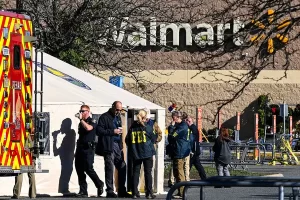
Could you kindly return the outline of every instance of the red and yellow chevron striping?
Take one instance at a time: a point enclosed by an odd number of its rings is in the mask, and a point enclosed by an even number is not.
[[[32,127],[30,116],[32,116],[32,82],[32,62],[31,58],[32,46],[30,42],[25,41],[24,36],[32,35],[32,22],[22,15],[0,12],[0,36],[0,45],[2,52],[0,56],[1,67],[0,106],[0,167],[10,167],[14,170],[18,170],[23,166],[32,166],[32,155],[27,149],[27,138],[30,137],[30,131]],[[26,57],[25,52],[30,51],[30,57]],[[31,123],[26,125],[26,123]]]

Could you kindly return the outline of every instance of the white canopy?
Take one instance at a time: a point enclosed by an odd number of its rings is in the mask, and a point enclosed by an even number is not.
[[[110,83],[105,80],[84,71],[66,63],[48,54],[44,53],[43,59],[44,67],[44,89],[43,87],[44,94],[43,96],[45,104],[52,103],[83,102],[88,105],[109,106],[115,101],[118,100],[122,102],[124,107],[135,108],[144,108],[164,110],[165,109],[155,104],[129,92]],[[40,52],[38,55],[38,65],[40,62]],[[35,60],[34,56],[33,60]]]

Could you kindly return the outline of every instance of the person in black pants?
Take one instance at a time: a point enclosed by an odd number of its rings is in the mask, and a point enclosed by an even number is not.
[[[133,159],[133,178],[132,193],[134,199],[140,197],[138,189],[139,179],[141,167],[142,163],[144,166],[144,174],[145,178],[146,198],[148,199],[153,199],[157,197],[153,194],[152,183],[152,175],[153,159],[153,155],[155,155],[155,150],[153,142],[152,142],[155,137],[154,133],[154,129],[152,124],[146,124],[147,116],[147,112],[144,110],[140,110],[137,116],[138,121],[134,121],[129,130],[125,140],[128,147],[128,153]]]
[[[96,155],[104,156],[105,168],[105,175],[106,189],[107,193],[106,197],[110,198],[125,197],[132,197],[132,195],[128,194],[125,186],[126,178],[126,164],[124,160],[122,140],[122,124],[120,115],[122,110],[122,103],[119,101],[115,101],[110,109],[105,113],[101,115],[99,119],[97,128],[98,142],[96,148]],[[113,174],[114,176],[114,165],[118,171],[118,195],[114,194]]]
[[[78,115],[77,116],[80,120],[78,134],[79,134],[79,138],[77,142],[77,146],[75,156],[75,166],[78,177],[79,187],[80,185],[80,191],[76,196],[81,198],[88,197],[86,177],[86,173],[91,179],[97,188],[97,196],[100,197],[103,192],[103,188],[104,184],[99,178],[97,174],[93,169],[94,157],[94,142],[96,133],[97,125],[92,120],[90,116],[90,109],[88,105],[82,105]]]
[[[202,180],[206,179],[206,174],[204,169],[200,161],[200,153],[199,136],[199,132],[195,124],[193,124],[193,118],[189,116],[188,116],[186,120],[187,123],[192,134],[194,139],[191,145],[191,154],[192,152],[190,159],[190,170],[194,164],[198,172],[201,179]]]

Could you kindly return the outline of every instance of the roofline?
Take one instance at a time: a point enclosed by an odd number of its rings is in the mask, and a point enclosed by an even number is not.
[[[0,11],[0,16],[3,16],[15,18],[27,20],[30,20],[30,17],[24,14],[19,14],[14,12],[3,10]]]
[[[83,102],[44,102],[43,105],[83,105]],[[111,106],[111,104],[97,104],[89,103],[91,104],[87,104],[91,107],[105,107],[110,108]],[[144,106],[139,107],[141,106],[134,107],[128,106],[124,106],[125,109],[136,109],[136,110],[145,108],[145,106],[143,107]],[[154,110],[165,110],[165,108],[158,106],[152,106],[155,108],[148,107],[149,109]],[[39,105],[41,104],[36,104]]]

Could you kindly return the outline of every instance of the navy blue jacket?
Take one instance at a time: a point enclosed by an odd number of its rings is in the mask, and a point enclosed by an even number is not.
[[[149,125],[144,126],[140,124],[136,121],[134,121],[129,130],[125,140],[128,147],[129,154],[131,157],[132,155],[135,160],[144,159],[152,157],[155,153],[154,145],[152,141],[154,136],[153,130],[153,126]]]
[[[110,108],[107,112],[101,115],[98,121],[97,132],[98,138],[98,142],[97,144],[95,153],[98,155],[104,156],[105,153],[111,153],[113,152],[113,148],[114,140],[116,135],[114,133],[114,129],[116,129],[114,122],[115,115],[111,112],[111,110]],[[122,141],[121,139],[118,143],[120,147],[121,150],[122,148]],[[119,123],[122,124],[121,119]]]
[[[148,124],[146,125],[150,127],[148,128],[152,127],[152,133],[153,131],[152,139],[151,139],[153,144],[155,144],[157,139],[157,136],[154,131],[153,128],[155,122],[154,121],[150,119],[146,124]]]
[[[190,153],[191,146],[190,143],[190,138],[188,126],[186,123],[187,122],[182,121],[181,123],[175,123],[175,125],[170,125],[168,129],[170,131],[168,135],[168,140],[169,144],[173,146],[173,153],[172,158],[174,158],[179,159],[187,157]]]

